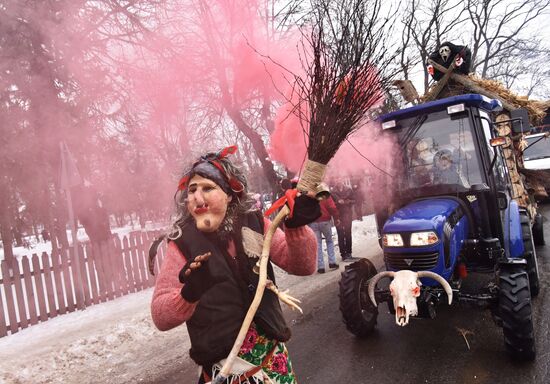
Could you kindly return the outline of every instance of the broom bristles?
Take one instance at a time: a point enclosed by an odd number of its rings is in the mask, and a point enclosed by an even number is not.
[[[321,84],[331,84],[322,90],[319,86],[312,86],[311,89],[319,93],[316,97],[308,97],[309,107],[312,112],[309,125],[308,159],[326,165],[334,156],[346,138],[361,126],[361,122],[365,117],[368,111],[383,100],[382,88],[379,82],[377,71],[370,65],[366,64],[360,67],[352,69],[348,74],[339,78],[320,78],[323,74],[317,73],[318,77],[314,80]]]

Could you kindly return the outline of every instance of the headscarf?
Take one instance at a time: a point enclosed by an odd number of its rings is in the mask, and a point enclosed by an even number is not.
[[[234,153],[237,151],[237,146],[231,146],[225,148],[218,152],[214,153],[209,153],[200,157],[198,161],[194,163],[190,171],[180,179],[178,186],[178,190],[182,191],[186,189],[189,181],[194,175],[199,175],[213,181],[227,194],[240,196],[245,189],[243,183],[239,180],[225,168],[221,160]]]

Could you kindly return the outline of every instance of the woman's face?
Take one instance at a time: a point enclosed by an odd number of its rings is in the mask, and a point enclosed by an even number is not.
[[[188,186],[187,209],[196,221],[196,225],[199,230],[205,232],[214,232],[219,228],[226,214],[228,205],[232,198],[223,191],[216,183],[209,179],[203,177],[199,175],[195,175],[190,181]]]

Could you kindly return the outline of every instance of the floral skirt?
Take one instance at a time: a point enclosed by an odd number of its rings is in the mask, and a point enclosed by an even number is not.
[[[267,338],[260,328],[252,324],[246,336],[238,356],[243,363],[240,365],[257,366],[261,366],[262,369],[255,375],[243,381],[238,379],[239,374],[232,376],[226,380],[226,384],[295,384],[297,383],[290,359],[286,347],[283,343]],[[222,363],[213,365],[212,371],[214,378],[221,368]],[[206,382],[201,374],[200,384]]]

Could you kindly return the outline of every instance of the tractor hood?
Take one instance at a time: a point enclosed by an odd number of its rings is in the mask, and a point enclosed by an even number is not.
[[[430,198],[415,201],[403,207],[390,216],[383,228],[383,233],[400,233],[405,232],[434,231],[437,233],[441,233],[442,228],[447,218],[453,214],[459,205],[455,200],[443,198]]]

